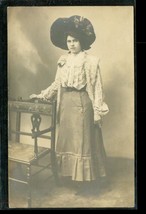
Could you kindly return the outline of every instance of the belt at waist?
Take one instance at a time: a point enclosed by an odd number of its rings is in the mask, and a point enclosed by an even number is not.
[[[86,91],[86,86],[82,87],[84,88],[78,89],[77,89],[73,87],[63,87],[63,89],[67,92],[77,91],[76,92]]]

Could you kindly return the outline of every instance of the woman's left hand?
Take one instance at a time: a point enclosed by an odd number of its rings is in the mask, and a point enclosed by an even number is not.
[[[94,121],[94,124],[99,126],[100,129],[102,126],[102,120],[97,120],[99,121]]]

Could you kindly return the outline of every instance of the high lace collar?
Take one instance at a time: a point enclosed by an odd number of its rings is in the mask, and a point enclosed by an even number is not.
[[[87,53],[83,51],[78,54],[76,55],[72,55],[69,51],[67,55],[62,55],[58,61],[58,66],[60,67],[64,67],[65,64],[67,67],[77,67],[81,66],[85,63],[87,54]]]
[[[79,53],[75,55],[70,53],[68,53],[66,61],[66,64],[69,66],[79,66],[83,64],[85,60],[86,52],[83,51],[79,52]]]

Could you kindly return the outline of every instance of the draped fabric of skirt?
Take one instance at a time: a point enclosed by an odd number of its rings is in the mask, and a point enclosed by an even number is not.
[[[76,91],[78,90],[68,91],[64,89],[62,91],[62,96],[60,106],[60,114],[58,135],[56,147],[56,153],[58,165],[58,168],[62,176],[70,176],[72,180],[81,181],[88,181],[95,180],[99,177],[106,176],[106,156],[102,138],[102,133],[99,127],[94,125],[93,113],[93,109],[91,101],[86,91]]]

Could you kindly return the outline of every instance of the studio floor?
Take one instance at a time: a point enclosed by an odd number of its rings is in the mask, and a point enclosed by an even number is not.
[[[35,178],[32,183],[32,208],[49,208],[47,209],[54,208],[135,208],[135,185],[134,178],[135,180],[134,171],[134,161],[131,159],[122,158],[114,157],[108,157],[108,169],[109,175],[107,184],[101,187],[96,184],[93,189],[88,191],[83,194],[76,195],[77,187],[73,185],[73,183],[69,181],[64,181],[61,186],[57,186],[54,181],[53,177],[50,177],[51,171],[50,172],[47,170]],[[9,208],[27,208],[26,191],[26,187],[25,185],[12,182],[9,186]]]

